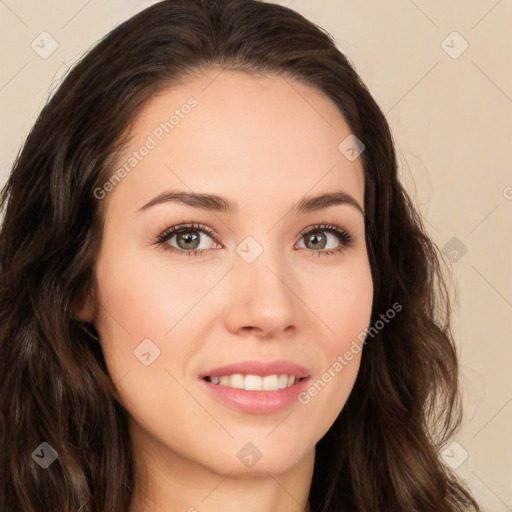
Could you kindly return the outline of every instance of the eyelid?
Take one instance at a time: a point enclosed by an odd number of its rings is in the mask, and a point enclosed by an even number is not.
[[[303,229],[299,234],[299,242],[306,235],[311,232],[327,232],[333,234],[338,240],[340,247],[334,249],[322,250],[317,251],[310,249],[309,252],[313,255],[317,254],[319,256],[329,256],[335,253],[342,253],[353,246],[356,241],[356,237],[351,233],[353,232],[339,226],[336,221],[331,222],[323,222],[314,224]]]
[[[298,236],[302,237],[312,231],[324,231],[337,233],[341,233],[352,239],[355,240],[351,233],[347,230],[339,226],[335,223],[322,222],[320,223],[314,224],[305,228],[299,232]]]
[[[200,231],[204,231],[209,236],[218,244],[222,245],[219,241],[220,236],[211,228],[201,223],[189,222],[184,223],[175,225],[170,227],[165,230],[157,237],[156,242],[163,244],[167,242],[170,238],[181,231],[186,231],[187,229]],[[181,250],[178,252],[188,252],[185,250]],[[195,251],[204,251],[205,249],[200,250]]]

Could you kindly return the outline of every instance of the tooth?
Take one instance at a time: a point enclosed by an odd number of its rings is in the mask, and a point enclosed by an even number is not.
[[[209,377],[211,383],[214,384],[253,391],[260,390],[273,391],[286,388],[291,386],[300,379],[296,379],[294,375],[281,374],[279,375],[275,374],[262,377],[261,376],[253,375],[234,374],[232,375]]]
[[[279,389],[282,389],[287,387],[288,379],[288,375],[284,374],[280,374],[278,378],[278,385]]]
[[[261,390],[262,388],[262,379],[260,376],[250,375],[246,375],[245,378],[245,389],[248,390]]]
[[[229,386],[235,388],[244,389],[245,380],[243,375],[239,374],[234,374],[230,376],[229,381]]]
[[[278,376],[276,375],[271,375],[263,377],[262,382],[262,389],[265,390],[277,390],[278,388]]]

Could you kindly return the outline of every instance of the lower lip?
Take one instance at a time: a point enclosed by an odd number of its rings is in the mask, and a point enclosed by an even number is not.
[[[298,395],[305,390],[311,377],[307,377],[289,387],[272,391],[253,391],[214,384],[201,378],[202,385],[206,387],[207,391],[211,393],[224,404],[241,411],[249,413],[271,413],[279,411],[288,407],[297,400]]]

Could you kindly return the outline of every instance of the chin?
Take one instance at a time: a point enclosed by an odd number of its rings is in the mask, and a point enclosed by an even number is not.
[[[252,440],[246,436],[230,441],[229,446],[218,455],[216,467],[216,471],[222,474],[231,473],[231,476],[268,476],[268,473],[275,475],[287,472],[300,463],[303,458],[314,455],[314,449],[315,443],[305,443],[298,444],[297,440],[289,439],[288,443],[278,436],[271,440],[273,434],[266,438],[259,437]]]

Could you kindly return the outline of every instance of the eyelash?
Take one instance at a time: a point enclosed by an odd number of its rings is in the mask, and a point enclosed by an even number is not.
[[[205,225],[196,223],[188,223],[174,226],[167,229],[159,235],[154,243],[158,246],[161,246],[164,250],[168,250],[181,256],[197,256],[210,249],[183,250],[175,248],[167,243],[172,236],[181,232],[192,231],[202,231],[211,237],[215,243],[219,243],[217,240],[217,234],[210,228]],[[339,247],[335,249],[325,250],[319,251],[307,249],[314,254],[318,254],[318,257],[325,256],[330,256],[337,253],[341,253],[352,246],[355,241],[354,237],[346,230],[335,225],[327,223],[323,223],[311,226],[302,231],[299,235],[301,240],[306,235],[312,232],[322,231],[334,234],[338,239],[340,243]]]

